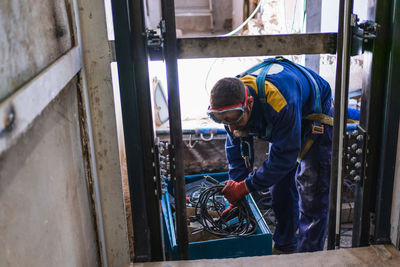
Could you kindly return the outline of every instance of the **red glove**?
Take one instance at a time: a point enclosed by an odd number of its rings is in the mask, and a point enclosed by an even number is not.
[[[230,211],[236,206],[232,204],[230,204],[228,208],[227,208],[221,213],[220,217],[222,217],[228,213],[230,212],[228,211]]]
[[[240,182],[236,182],[232,180],[227,180],[229,181],[226,181],[225,185],[221,192],[229,202],[233,204],[240,200],[249,193],[245,184],[244,180]]]

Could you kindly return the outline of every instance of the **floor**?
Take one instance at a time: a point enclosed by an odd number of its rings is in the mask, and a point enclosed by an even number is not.
[[[374,245],[374,246],[325,251],[310,253],[300,253],[288,255],[277,255],[228,259],[199,260],[187,261],[180,261],[158,262],[129,264],[130,267],[194,267],[205,266],[209,267],[220,266],[238,267],[245,266],[300,266],[298,267],[307,266],[375,266],[400,266],[400,252],[396,248],[391,245]]]

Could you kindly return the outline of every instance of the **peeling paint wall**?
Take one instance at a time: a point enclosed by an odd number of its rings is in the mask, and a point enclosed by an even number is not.
[[[0,60],[0,102],[42,70],[72,47],[73,43],[71,26],[68,18],[71,14],[69,7],[68,0],[8,0],[4,1],[0,1]]]
[[[76,78],[63,91],[44,111],[34,122],[34,126],[21,137],[18,143],[0,157],[0,266],[98,266],[98,259],[96,237],[88,193],[81,146],[77,97]]]
[[[33,114],[39,114],[33,119],[24,117],[22,109],[31,111],[32,105],[17,105],[15,125],[21,122],[26,122],[26,128],[13,136],[15,143],[0,153],[0,266],[100,266],[100,261],[92,196],[88,190],[91,186],[88,159],[83,155],[82,124],[82,106],[78,92],[79,79],[76,75],[80,65],[79,53],[69,53],[77,43],[74,33],[74,20],[72,0],[14,0],[12,1],[0,1],[0,107],[3,108],[9,102],[20,103],[22,95],[38,96],[47,101],[45,109],[34,109]],[[56,81],[59,77],[67,77],[65,83],[43,82],[39,88],[34,83],[47,75],[49,69]],[[55,61],[67,53],[75,64],[68,61]],[[47,90],[58,86],[57,90]],[[31,97],[29,104],[34,103]],[[76,71],[71,73],[71,67]]]

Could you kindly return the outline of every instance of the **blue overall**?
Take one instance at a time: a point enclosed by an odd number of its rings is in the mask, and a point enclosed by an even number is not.
[[[311,148],[298,165],[297,160],[302,147],[312,134],[312,122],[301,118],[317,112],[315,105],[316,101],[314,84],[307,75],[291,64],[284,62],[279,62],[283,68],[280,72],[267,75],[265,79],[266,104],[260,104],[255,83],[256,75],[251,75],[241,78],[255,99],[249,123],[248,138],[235,138],[226,126],[227,136],[225,149],[229,165],[229,178],[236,181],[244,180],[250,192],[270,188],[272,195],[272,204],[277,223],[274,235],[275,248],[287,252],[300,251],[298,252],[322,250],[326,236],[329,198],[330,165],[332,136],[332,127],[325,125],[324,133],[314,136],[315,140]],[[241,153],[241,143],[245,139],[252,149],[254,136],[264,139],[271,143],[269,157],[257,169],[250,171],[246,166]],[[328,83],[313,71],[307,69],[319,86],[322,113],[331,115],[331,89]],[[254,152],[251,148],[251,167],[254,159]],[[270,135],[266,136],[267,129],[270,129]]]

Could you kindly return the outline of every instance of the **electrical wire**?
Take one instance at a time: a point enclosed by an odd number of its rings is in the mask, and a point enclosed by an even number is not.
[[[235,34],[245,26],[256,14],[263,5],[264,0],[260,0],[257,6],[250,16],[240,25],[237,28],[230,32],[222,35],[219,35],[219,37],[227,37]],[[213,66],[216,62],[218,59],[219,58],[214,58],[216,59],[212,62],[206,75],[204,86],[205,88],[206,94],[209,95],[208,89],[207,87],[207,83],[209,75]]]
[[[240,25],[237,28],[230,32],[226,34],[222,35],[219,36],[221,37],[225,37],[230,36],[235,34],[245,26],[255,15],[261,7],[263,4],[264,0],[260,0],[257,6],[249,17]]]
[[[222,185],[214,185],[202,191],[195,207],[195,215],[192,219],[199,222],[203,227],[199,230],[204,230],[214,235],[221,237],[228,237],[247,236],[255,233],[257,229],[257,221],[252,213],[248,204],[245,199],[238,201],[233,209],[229,211],[222,216],[221,215],[225,208],[225,205],[219,200],[223,196],[221,192],[224,186]],[[216,218],[209,213],[210,210],[215,210],[220,218]],[[191,233],[195,232],[199,232],[196,230]]]

